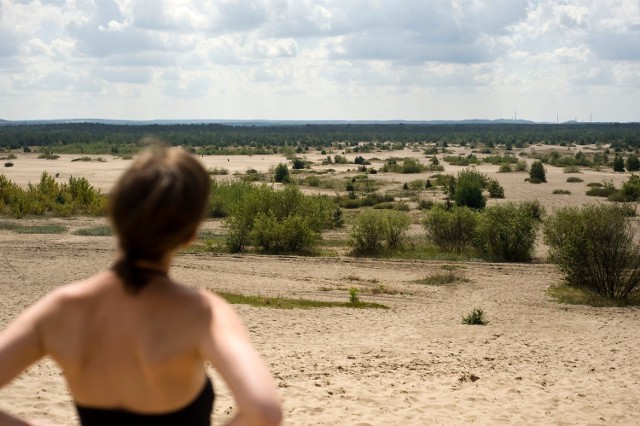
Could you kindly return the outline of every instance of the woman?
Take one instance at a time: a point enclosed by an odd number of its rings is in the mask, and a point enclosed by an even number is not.
[[[203,363],[210,362],[229,386],[239,409],[228,425],[278,425],[281,421],[281,409],[275,386],[267,368],[254,349],[238,316],[226,302],[210,292],[186,287],[175,282],[167,276],[175,252],[193,242],[206,210],[210,179],[199,162],[180,148],[149,150],[140,155],[117,183],[110,197],[110,218],[118,239],[120,255],[113,268],[83,281],[58,288],[32,306],[0,333],[0,387],[6,384],[30,365],[46,355],[56,361],[63,371],[76,404],[82,425],[120,424],[177,425],[209,425],[214,394]],[[32,424],[8,415],[0,412],[0,425],[19,425]]]

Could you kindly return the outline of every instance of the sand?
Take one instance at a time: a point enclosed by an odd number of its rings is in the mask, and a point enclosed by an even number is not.
[[[600,308],[557,304],[545,291],[563,279],[555,267],[544,260],[545,247],[537,247],[535,262],[524,264],[356,259],[351,257],[316,258],[289,256],[184,254],[177,257],[171,276],[190,286],[252,294],[346,301],[349,287],[360,287],[362,300],[387,304],[391,310],[332,308],[308,310],[278,310],[235,305],[251,333],[252,340],[268,362],[278,384],[288,425],[478,424],[636,424],[640,415],[640,369],[636,364],[640,346],[640,308]],[[0,230],[0,327],[4,327],[20,311],[59,285],[91,275],[109,266],[115,255],[113,238],[73,236],[72,230],[105,222],[99,218],[46,219],[69,227],[68,233],[56,235],[25,235]],[[61,424],[77,424],[75,412],[61,372],[51,361],[44,359],[0,391],[0,410]],[[509,200],[538,198],[549,210],[566,205],[600,201],[583,195],[586,183],[612,179],[618,184],[627,176],[610,172],[583,172],[584,183],[568,183],[562,169],[547,167],[548,184],[532,185],[524,182],[524,174],[497,174],[497,166],[480,166],[480,170],[500,180]],[[79,167],[106,167],[88,178],[106,191],[128,162],[109,158],[106,163],[85,163],[56,160],[60,175],[83,175]],[[211,370],[217,394],[213,423],[220,424],[234,411],[233,399],[221,380]],[[444,271],[453,264],[468,281],[439,287],[417,284],[412,281]],[[487,326],[461,325],[461,317],[480,306],[490,322]],[[31,175],[18,166],[28,161],[20,156],[9,178],[36,181],[42,169],[33,164]],[[386,180],[399,182],[420,178],[415,175],[377,175]],[[226,158],[204,158],[210,167],[224,167]],[[282,160],[274,155],[258,165],[266,169]],[[572,195],[551,195],[553,189],[571,189]],[[373,294],[371,290],[382,285],[393,294]],[[448,173],[458,169],[445,165]],[[24,221],[42,224],[42,219]]]

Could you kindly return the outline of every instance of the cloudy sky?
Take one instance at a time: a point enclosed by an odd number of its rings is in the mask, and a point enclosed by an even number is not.
[[[640,0],[184,0],[0,0],[0,120],[86,118],[125,119],[222,119],[343,120],[513,118],[548,121],[576,119],[582,121],[640,121]]]

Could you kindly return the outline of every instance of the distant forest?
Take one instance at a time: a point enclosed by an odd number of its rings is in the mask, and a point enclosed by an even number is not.
[[[559,145],[610,144],[615,150],[640,149],[640,123],[509,124],[505,123],[471,124],[467,123],[437,124],[323,124],[279,125],[175,124],[128,125],[93,123],[51,123],[47,124],[5,124],[0,127],[0,149],[29,149],[36,147],[58,153],[112,154],[117,155],[135,152],[140,148],[140,141],[146,137],[155,137],[173,145],[181,145],[204,154],[267,154],[294,150],[300,152],[313,148],[318,150],[334,148],[359,147],[361,151],[374,148],[391,149],[415,143],[435,143],[441,146],[450,144],[465,145],[503,146],[507,148],[516,148],[538,143]]]

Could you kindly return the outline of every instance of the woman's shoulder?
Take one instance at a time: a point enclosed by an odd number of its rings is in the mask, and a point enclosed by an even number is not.
[[[108,279],[108,273],[101,273],[83,280],[62,285],[50,292],[40,300],[40,303],[55,308],[66,308],[70,304],[91,298],[96,296],[105,288],[105,284]]]

